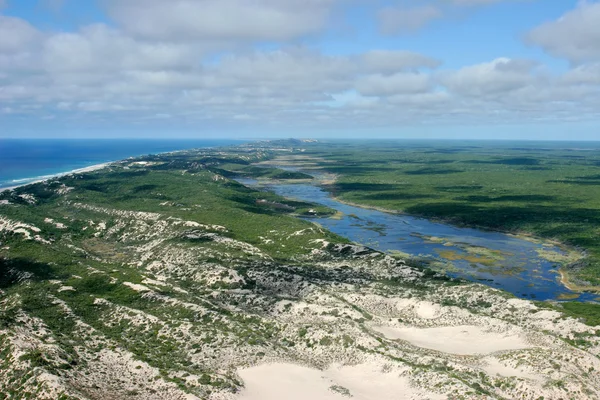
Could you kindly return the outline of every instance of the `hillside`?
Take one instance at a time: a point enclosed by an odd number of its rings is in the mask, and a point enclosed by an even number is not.
[[[346,399],[472,399],[477,398],[522,399],[600,398],[600,329],[566,316],[549,305],[521,300],[486,286],[458,281],[353,243],[297,216],[310,214],[325,219],[334,212],[318,205],[288,200],[274,194],[250,189],[232,180],[227,171],[246,171],[246,176],[280,179],[307,179],[311,176],[259,171],[252,164],[273,156],[268,148],[248,146],[225,150],[200,150],[152,156],[119,162],[99,171],[66,176],[0,193],[0,399],[205,399],[250,400],[284,398]]]

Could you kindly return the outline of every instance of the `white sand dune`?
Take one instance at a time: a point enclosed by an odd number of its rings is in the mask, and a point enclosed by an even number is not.
[[[487,332],[481,327],[464,325],[459,326],[428,328],[416,328],[412,327],[400,328],[381,326],[375,326],[371,328],[390,339],[399,339],[407,341],[416,346],[452,354],[463,355],[488,354],[500,351],[522,349],[532,347],[531,345],[527,344],[523,338],[517,334],[505,334],[494,332]]]
[[[403,377],[397,369],[385,372],[382,365],[376,363],[364,364],[353,366],[333,366],[324,371],[291,364],[276,363],[262,365],[238,371],[246,387],[237,398],[242,400],[339,400],[351,398],[355,400],[432,400],[443,399],[443,396],[426,392],[412,387],[407,378]]]
[[[515,377],[533,380],[536,381],[544,381],[543,377],[537,374],[532,373],[525,367],[514,368],[499,360],[494,358],[488,358],[484,360],[485,364],[482,368],[486,373],[493,377],[497,376],[508,377]]]

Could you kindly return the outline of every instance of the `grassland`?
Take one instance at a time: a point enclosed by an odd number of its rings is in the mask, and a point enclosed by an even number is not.
[[[600,285],[600,146],[591,144],[556,143],[462,142],[455,141],[425,142],[416,141],[392,142],[379,141],[361,142],[349,142],[306,144],[302,157],[314,157],[315,164],[329,172],[338,175],[337,181],[326,188],[342,201],[442,220],[457,224],[553,239],[584,251],[588,257],[570,264],[569,273],[580,286]]]

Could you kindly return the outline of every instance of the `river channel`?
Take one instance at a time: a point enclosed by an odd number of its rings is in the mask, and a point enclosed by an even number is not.
[[[460,227],[402,214],[394,214],[345,204],[333,198],[319,186],[305,183],[266,183],[251,179],[236,179],[241,183],[248,186],[269,190],[287,198],[322,204],[339,212],[336,218],[319,218],[318,223],[325,228],[358,243],[389,253],[401,253],[426,259],[437,269],[445,271],[447,275],[478,282],[513,293],[517,297],[539,300],[563,300],[594,301],[598,295],[590,293],[575,293],[561,284],[557,264],[540,254],[563,255],[563,251],[553,244],[527,240],[497,232]]]

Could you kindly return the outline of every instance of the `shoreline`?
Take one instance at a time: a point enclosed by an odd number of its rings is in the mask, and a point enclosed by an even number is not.
[[[453,225],[457,227],[468,228],[500,233],[519,239],[537,243],[549,243],[561,248],[563,251],[576,252],[581,255],[581,250],[572,247],[553,239],[545,239],[528,232],[515,232],[505,231],[463,223],[457,223],[448,219],[411,214],[398,210],[393,210],[375,206],[365,205],[343,200],[333,194],[327,187],[335,183],[338,177],[334,175],[334,178],[330,177],[326,182],[315,179],[318,183],[314,186],[320,187],[327,192],[332,199],[340,203],[364,209],[377,211],[393,215],[404,215],[417,218],[422,218],[434,222]],[[53,179],[73,174],[79,174],[101,170],[117,163],[129,160],[134,160],[140,156],[133,156],[124,159],[106,162],[51,175],[39,177],[40,179],[25,183],[0,189],[0,193],[18,188],[45,182]],[[580,286],[573,282],[565,269],[569,265],[564,263],[556,262],[561,265],[557,270],[562,285],[566,288],[576,293],[600,293],[600,287],[596,286]],[[157,153],[154,155],[174,153],[189,151],[190,149],[179,150]],[[336,214],[333,218],[342,216]],[[301,180],[303,184],[308,180]]]
[[[167,151],[162,151],[154,153],[142,154],[130,156],[116,160],[106,161],[86,167],[73,169],[68,171],[36,177],[17,179],[20,180],[34,179],[33,181],[6,187],[0,188],[0,193],[18,188],[43,182],[56,178],[72,174],[76,174],[90,172],[105,168],[115,163],[136,159],[148,155],[157,155],[181,152],[200,149],[202,148],[207,149],[212,149],[220,147],[232,147],[239,146],[239,144],[229,144],[231,145],[219,146],[214,146],[182,149]],[[242,143],[246,143],[247,141],[239,139],[234,141],[239,141]]]
[[[583,292],[591,293],[600,294],[600,287],[594,286],[581,286],[573,282],[567,270],[565,270],[565,266],[561,266],[558,270],[560,277],[560,282],[566,287],[570,290],[577,293],[585,293]]]
[[[73,174],[78,174],[90,172],[100,170],[105,168],[113,164],[122,160],[114,161],[106,162],[72,170],[55,174],[50,175],[31,178],[22,178],[25,179],[35,179],[33,181],[13,186],[5,187],[0,189],[0,193],[6,191],[10,191],[22,187],[48,181],[49,180]]]

